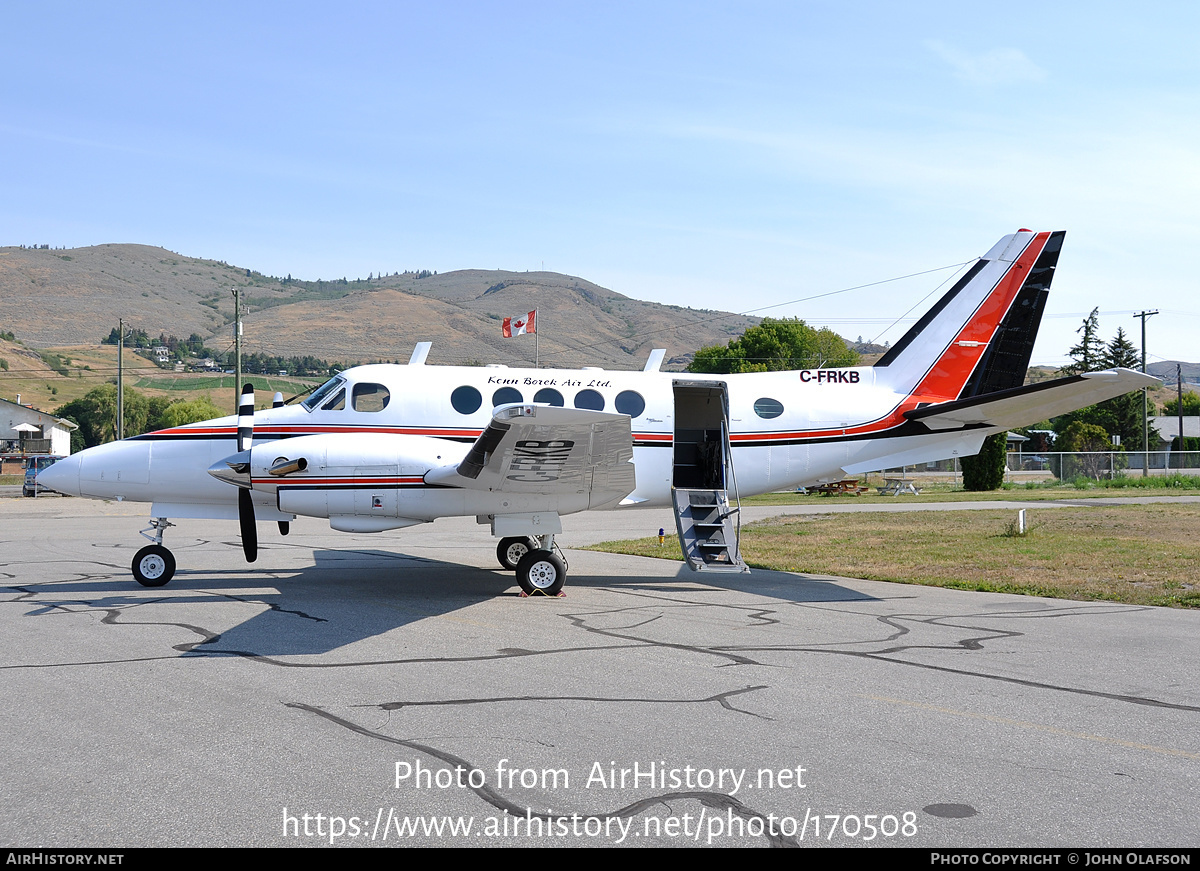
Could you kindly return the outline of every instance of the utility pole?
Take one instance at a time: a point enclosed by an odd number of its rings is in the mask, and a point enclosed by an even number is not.
[[[1144,386],[1143,391],[1143,477],[1148,477],[1148,388]],[[1141,319],[1141,371],[1145,374],[1147,361],[1146,346],[1146,318],[1158,314],[1158,310],[1145,310],[1141,312],[1136,312],[1133,316]]]
[[[1181,452],[1186,451],[1184,437],[1184,422],[1183,399],[1181,364],[1177,362],[1177,388],[1179,449]],[[1183,469],[1183,458],[1181,454],[1178,468]]]
[[[242,382],[241,348],[241,338],[242,332],[240,298],[240,287],[235,287],[232,292],[234,297],[234,333],[235,355],[235,377],[234,390],[235,400],[234,405],[237,409],[241,393]]]
[[[119,319],[118,370],[118,384],[116,434],[117,441],[123,440],[123,344],[124,336],[123,319]]]

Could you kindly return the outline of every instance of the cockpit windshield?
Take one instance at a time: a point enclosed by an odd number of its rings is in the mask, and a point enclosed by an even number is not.
[[[344,385],[345,380],[342,376],[338,375],[328,381],[311,394],[308,398],[301,403],[304,408],[310,412],[321,405],[321,404],[331,393]]]

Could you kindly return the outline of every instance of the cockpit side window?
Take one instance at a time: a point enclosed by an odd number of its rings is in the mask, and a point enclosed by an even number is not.
[[[321,404],[332,392],[343,384],[345,379],[340,376],[336,376],[328,381],[311,394],[308,398],[300,404],[310,412],[321,405]]]
[[[352,392],[352,409],[357,412],[379,412],[386,408],[390,400],[390,392],[384,385],[372,383],[360,383],[354,385]]]
[[[337,391],[336,395],[322,406],[322,410],[343,410],[345,407],[345,389]]]

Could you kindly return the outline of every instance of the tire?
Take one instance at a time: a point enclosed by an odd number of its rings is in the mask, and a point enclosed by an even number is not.
[[[32,497],[35,495],[35,491],[23,488],[22,493],[23,497]]]
[[[153,544],[142,548],[137,552],[132,563],[132,573],[139,584],[146,587],[160,587],[166,585],[171,579],[176,569],[176,562],[170,551],[161,545]]]
[[[498,561],[503,569],[515,571],[523,557],[528,553],[536,549],[538,545],[535,539],[528,537],[505,537],[499,542],[496,553]]]
[[[562,559],[552,552],[544,550],[532,550],[522,558],[516,570],[517,580],[523,592],[527,595],[538,593],[548,596],[556,596],[561,592],[566,580],[566,566]]]

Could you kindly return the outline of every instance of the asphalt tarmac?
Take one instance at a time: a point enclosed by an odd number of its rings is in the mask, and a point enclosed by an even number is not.
[[[1198,847],[1200,837],[1200,612],[946,590],[800,574],[696,575],[674,562],[571,550],[566,598],[520,598],[513,577],[498,568],[486,528],[458,519],[382,535],[346,535],[310,518],[298,521],[286,538],[262,523],[259,561],[244,563],[233,522],[182,521],[166,535],[180,568],[170,586],[149,590],[134,583],[128,568],[145,524],[145,506],[42,497],[0,500],[0,664],[5,775],[0,783],[0,842],[10,846],[495,846],[668,845]],[[668,511],[592,513],[566,518],[562,546],[671,530]]]

